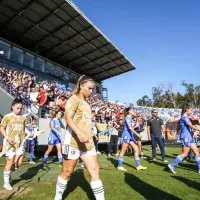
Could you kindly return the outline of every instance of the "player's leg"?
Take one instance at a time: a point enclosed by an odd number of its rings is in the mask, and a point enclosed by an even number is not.
[[[48,145],[48,148],[44,155],[43,160],[43,164],[46,165],[47,160],[50,153],[52,152],[54,145]]]
[[[30,151],[30,156],[29,154],[30,158],[29,164],[35,164],[34,160],[33,162],[34,157],[35,145],[35,141],[34,140],[30,140],[29,143],[29,145],[30,149],[29,147]]]
[[[99,174],[99,165],[98,160],[95,149],[93,147],[93,149],[87,152],[83,153],[82,152],[81,159],[84,162],[87,169],[90,175],[90,184],[93,191],[94,195],[96,199],[97,200],[104,200],[104,190],[102,182],[100,179]]]
[[[187,141],[186,143],[184,138],[182,141],[181,139],[182,145],[182,153],[175,158],[172,163],[168,165],[168,166],[172,172],[172,173],[176,173],[175,169],[174,167],[180,163],[180,161],[181,163],[183,159],[187,157],[190,150],[190,146]]]
[[[23,163],[24,155],[20,155],[16,154],[15,159],[15,170],[17,170]]]
[[[62,155],[62,148],[61,143],[57,143],[56,145],[57,151],[58,160],[60,164],[59,166],[62,167],[63,160]]]
[[[10,184],[11,174],[11,169],[14,162],[15,154],[16,153],[12,150],[7,153],[6,154],[7,158],[6,156],[6,163],[3,174],[4,179],[4,183],[3,187],[7,190],[12,190],[12,188]]]
[[[200,160],[199,151],[197,147],[196,143],[192,143],[190,147],[192,148],[190,149],[194,152],[195,158],[195,160],[197,164],[198,168],[198,173],[200,173]]]
[[[122,144],[121,149],[118,160],[118,164],[117,169],[121,171],[127,171],[123,166],[122,168],[124,154],[125,154],[128,147],[129,143],[130,140],[125,140],[127,141],[124,140]]]
[[[62,196],[67,187],[67,183],[72,173],[73,172],[78,160],[80,156],[80,152],[76,152],[79,150],[75,150],[73,149],[74,154],[72,155],[71,156],[72,150],[72,149],[69,145],[65,145],[64,147],[65,151],[65,154],[63,154],[63,166],[61,174],[58,176],[57,181],[56,190],[56,194],[54,200],[61,200],[62,198]]]
[[[134,151],[135,160],[137,168],[136,166],[137,171],[138,170],[143,170],[148,168],[146,167],[141,166],[140,161],[139,152],[139,148],[137,144],[135,142],[131,141],[130,144]]]

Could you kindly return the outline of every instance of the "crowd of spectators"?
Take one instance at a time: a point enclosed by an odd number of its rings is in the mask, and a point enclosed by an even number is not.
[[[57,102],[60,96],[64,96],[68,98],[75,93],[71,88],[67,88],[66,86],[59,83],[47,80],[38,80],[35,76],[24,71],[17,71],[11,70],[4,68],[0,68],[0,79],[1,83],[9,87],[10,92],[14,93],[22,98],[26,101],[28,106],[33,113],[37,114],[41,117],[51,117],[51,110],[56,109]],[[118,122],[123,121],[125,115],[124,110],[127,104],[122,104],[115,102],[111,102],[102,100],[97,94],[87,100],[90,105],[92,109],[96,114],[96,118],[99,123]],[[181,109],[170,109],[158,108],[159,115],[165,123],[170,119],[180,117],[181,113]],[[143,107],[135,106],[135,111],[138,117],[138,121],[141,125],[141,127],[144,126],[145,122],[149,119],[152,108],[148,107]],[[194,110],[194,114],[198,117],[200,116],[200,110]]]

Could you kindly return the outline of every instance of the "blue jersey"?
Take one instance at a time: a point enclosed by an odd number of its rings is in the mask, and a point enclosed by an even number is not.
[[[122,137],[125,136],[130,136],[128,137],[133,138],[133,134],[129,128],[128,125],[129,123],[133,129],[134,127],[134,123],[132,118],[128,115],[127,115],[124,122],[124,131],[123,129]]]
[[[29,140],[29,143],[27,140],[25,147],[26,145],[28,149],[30,146],[35,146],[35,143],[34,138],[33,140]],[[34,130],[35,127],[29,124],[29,125],[26,126],[26,127],[31,133],[35,131]]]
[[[180,127],[181,131],[180,138],[187,138],[192,140],[192,133],[191,129],[188,125],[190,122],[191,124],[191,122],[188,116],[184,115],[181,117],[179,124],[180,122]]]
[[[60,144],[61,142],[61,136],[51,129],[50,134],[48,138],[48,145],[53,145]],[[55,118],[53,119],[52,119],[50,123],[53,128],[54,128],[59,132],[61,132],[61,125],[60,120],[59,120]]]
[[[34,126],[30,125],[27,125],[26,127],[31,133],[34,132]]]
[[[59,132],[61,132],[61,125],[60,120],[59,120],[55,118],[53,119],[52,119],[50,123],[52,127],[58,131]],[[59,135],[54,131],[51,129],[50,134],[52,135],[59,136],[61,135]]]

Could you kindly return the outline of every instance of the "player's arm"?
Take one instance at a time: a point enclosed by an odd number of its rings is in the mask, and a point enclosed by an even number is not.
[[[192,129],[198,131],[200,131],[200,128],[197,127],[191,124],[193,123],[190,122],[186,124]]]
[[[0,131],[2,135],[11,145],[14,144],[14,141],[9,138],[6,132],[6,125],[7,127],[8,119],[5,117],[4,117],[0,125]]]
[[[88,138],[77,126],[74,122],[73,117],[74,119],[75,112],[71,110],[68,110],[66,113],[66,120],[67,124],[77,136],[79,138],[80,142],[84,143],[88,142]]]
[[[33,137],[34,133],[30,132],[28,128],[26,126],[25,129],[25,134],[29,136],[29,137]]]
[[[148,121],[147,126],[147,132],[149,140],[151,141],[150,130],[150,125]]]
[[[51,124],[50,122],[50,128],[59,135],[61,135],[61,134],[58,130],[57,131],[54,127],[53,121]]]
[[[143,137],[135,131],[132,127],[130,123],[128,123],[128,126],[129,130],[132,130],[130,131],[138,137],[141,138]]]

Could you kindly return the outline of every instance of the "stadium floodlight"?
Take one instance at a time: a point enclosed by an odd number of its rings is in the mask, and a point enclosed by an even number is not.
[[[0,55],[3,55],[4,53],[5,52],[1,50],[0,53]]]

